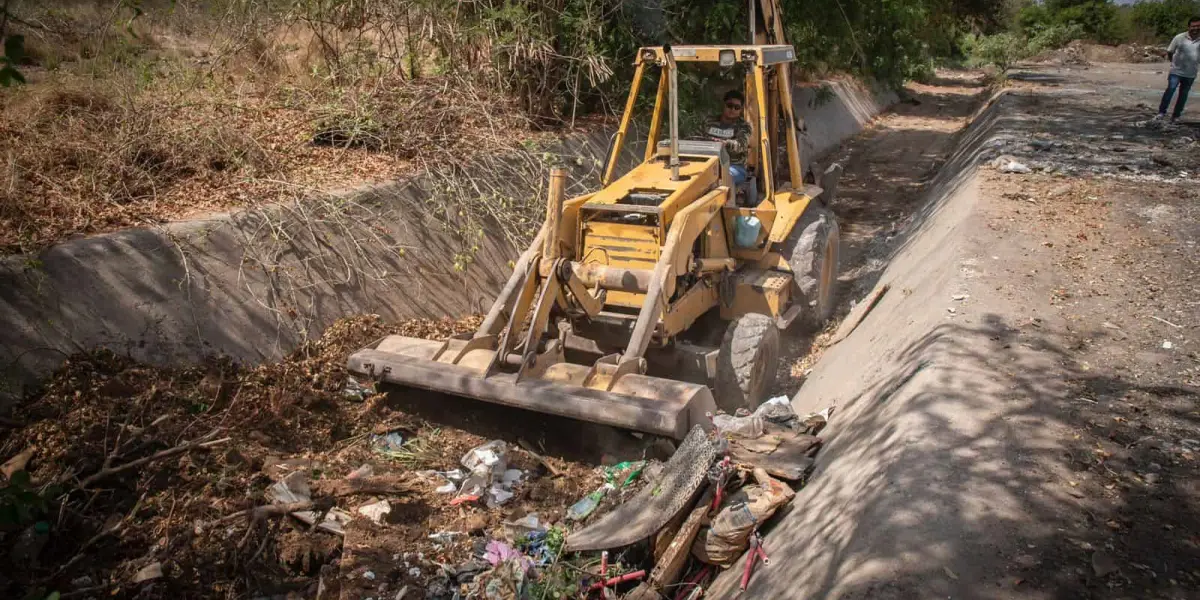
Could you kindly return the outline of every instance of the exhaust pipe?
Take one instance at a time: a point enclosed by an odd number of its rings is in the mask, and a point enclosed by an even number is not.
[[[678,90],[677,67],[671,46],[667,45],[663,47],[664,60],[668,68],[669,84],[670,153],[671,181],[680,181],[678,116]]]

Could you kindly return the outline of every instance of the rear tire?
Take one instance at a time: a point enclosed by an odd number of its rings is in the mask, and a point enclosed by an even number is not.
[[[805,332],[813,332],[821,329],[832,315],[834,308],[834,293],[838,274],[840,231],[833,212],[812,202],[783,244],[782,253],[792,270],[798,290],[796,301],[801,303],[804,309],[797,322]]]
[[[719,408],[731,414],[741,407],[753,411],[763,400],[775,377],[779,358],[780,336],[774,319],[766,315],[751,313],[742,316],[729,323],[720,347],[717,364],[717,378],[715,384],[716,402]]]

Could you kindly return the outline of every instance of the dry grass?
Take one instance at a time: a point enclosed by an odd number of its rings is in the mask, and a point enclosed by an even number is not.
[[[24,68],[30,84],[0,92],[0,253],[34,252],[63,239],[290,199],[297,189],[334,190],[400,177],[431,165],[461,165],[467,156],[520,149],[520,141],[533,136],[515,104],[468,75],[437,75],[411,80],[401,68],[384,69],[351,53],[338,54],[338,72],[327,69],[321,45],[329,42],[295,25],[233,11],[244,4],[231,2],[225,11],[181,8],[131,20],[131,14],[111,4],[84,4],[42,9],[19,4],[17,14],[29,14],[24,27],[33,64]]]

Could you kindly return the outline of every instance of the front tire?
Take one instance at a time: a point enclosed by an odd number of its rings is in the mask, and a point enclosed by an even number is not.
[[[832,315],[834,308],[834,296],[839,264],[840,231],[832,210],[811,203],[785,242],[782,253],[792,270],[798,290],[796,301],[801,302],[804,309],[798,321],[805,332],[819,331]]]
[[[717,406],[731,415],[741,407],[752,411],[762,403],[774,380],[779,360],[780,337],[774,319],[766,315],[750,313],[736,319],[729,324],[722,341],[718,356],[715,392]]]

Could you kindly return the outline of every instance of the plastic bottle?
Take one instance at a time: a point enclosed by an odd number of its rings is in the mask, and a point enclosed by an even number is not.
[[[581,520],[585,518],[595,511],[601,501],[608,492],[616,488],[611,484],[606,483],[595,491],[574,504],[567,511],[567,519],[572,520]]]

